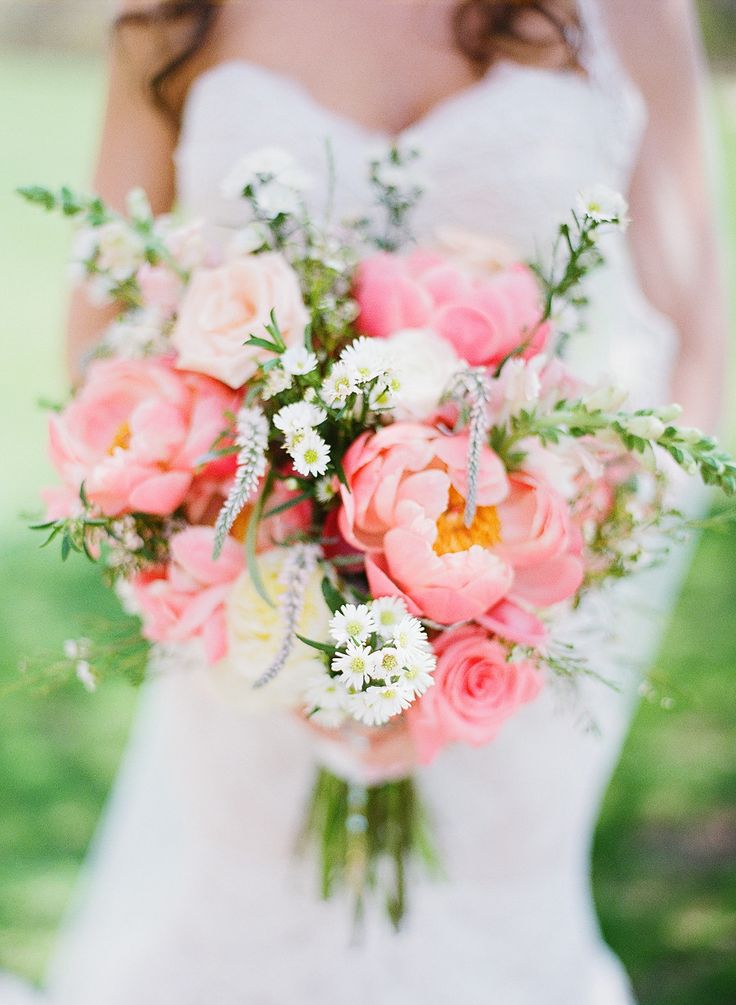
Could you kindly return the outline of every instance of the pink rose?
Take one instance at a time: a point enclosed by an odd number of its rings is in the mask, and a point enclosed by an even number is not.
[[[343,461],[349,488],[341,487],[340,531],[350,545],[365,554],[366,572],[373,595],[401,595],[412,613],[447,625],[487,615],[504,599],[518,604],[547,605],[572,596],[582,581],[581,541],[571,524],[566,502],[542,481],[520,472],[508,476],[499,458],[487,447],[482,448],[475,519],[469,528],[464,523],[468,435],[445,435],[425,425],[397,422],[374,433],[363,434],[349,449]],[[515,616],[516,629],[539,636],[539,624],[527,621],[525,628]]]
[[[151,358],[139,360],[99,360],[90,366],[87,380],[76,397],[62,413],[51,418],[49,426],[51,460],[70,493],[77,494],[83,482],[89,501],[110,517],[133,511],[167,516],[184,503],[194,482],[225,483],[232,477],[232,457],[197,470],[197,463],[227,425],[226,413],[238,409],[238,396],[210,378],[176,370],[170,360]]]
[[[240,388],[254,374],[260,362],[269,356],[264,350],[243,345],[250,335],[263,336],[273,310],[285,342],[289,345],[302,343],[308,315],[302,300],[297,276],[282,255],[274,252],[239,258],[216,267],[196,271],[185,293],[171,340],[178,353],[178,366],[213,376],[233,388]]]
[[[531,270],[517,263],[488,276],[478,276],[433,253],[418,251],[404,257],[384,253],[363,261],[358,270],[355,295],[360,307],[358,326],[365,334],[375,337],[387,337],[402,329],[430,327],[451,344],[460,357],[472,365],[495,366],[512,351],[529,342],[522,356],[527,357],[537,354],[544,347],[550,331],[548,324],[540,324],[541,310],[539,286]]]
[[[202,639],[208,662],[215,663],[226,655],[227,639],[224,603],[232,584],[244,569],[245,563],[241,546],[231,537],[227,538],[219,558],[213,561],[214,531],[211,527],[190,527],[171,537],[169,564],[140,572],[132,581],[133,591],[140,610],[144,637],[154,642],[181,642],[196,638]]]
[[[422,763],[428,764],[444,746],[453,742],[462,742],[476,746],[484,745],[494,739],[502,725],[520,706],[534,699],[542,687],[542,675],[532,663],[527,661],[511,662],[507,660],[507,650],[483,629],[476,626],[464,626],[439,635],[433,644],[437,660],[433,686],[406,711],[409,727]]]

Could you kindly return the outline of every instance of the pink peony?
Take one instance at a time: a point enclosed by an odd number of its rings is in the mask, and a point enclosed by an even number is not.
[[[144,637],[154,642],[181,642],[196,638],[202,638],[207,660],[213,664],[226,656],[227,640],[224,603],[233,583],[243,570],[245,564],[241,546],[232,538],[227,538],[219,558],[213,561],[214,531],[211,527],[190,527],[171,537],[170,548],[171,558],[169,564],[140,572],[131,582],[142,620]]]
[[[515,264],[488,276],[477,276],[438,255],[421,250],[404,257],[383,253],[363,261],[358,270],[355,295],[360,307],[358,326],[367,335],[385,338],[405,328],[432,328],[455,349],[459,356],[472,365],[495,366],[512,351],[529,341],[523,355],[528,358],[542,350],[549,335],[549,325],[540,323],[541,309],[538,283],[530,269],[521,264]]]
[[[167,516],[183,504],[194,483],[222,484],[232,476],[232,457],[197,470],[196,464],[227,425],[226,412],[238,409],[238,396],[210,378],[176,370],[169,360],[152,358],[140,360],[101,360],[91,364],[86,382],[68,407],[50,420],[50,456],[72,498],[83,483],[89,501],[110,517],[133,511]]]
[[[434,684],[406,713],[409,726],[421,763],[429,763],[444,746],[452,742],[462,742],[476,746],[484,745],[494,739],[503,723],[522,705],[534,699],[542,687],[542,675],[532,663],[525,661],[509,662],[505,648],[479,626],[463,626],[440,635],[433,644],[438,663],[434,674]]]
[[[500,460],[487,446],[482,449],[475,518],[469,529],[464,523],[468,435],[445,435],[425,425],[398,422],[374,433],[363,434],[346,453],[344,467],[350,489],[341,486],[340,531],[350,545],[365,554],[366,572],[373,595],[400,595],[413,613],[446,625],[487,615],[503,599],[523,604],[546,605],[567,598],[577,590],[582,578],[579,536],[573,533],[565,501],[544,483],[520,472],[508,477]],[[538,624],[527,623],[526,631],[538,635]]]
[[[266,355],[263,350],[243,345],[250,335],[263,336],[273,310],[286,345],[301,344],[308,319],[296,274],[280,253],[266,253],[239,258],[216,267],[195,272],[182,301],[177,322],[171,337],[178,354],[178,366],[215,377],[233,388],[241,387],[253,374]]]

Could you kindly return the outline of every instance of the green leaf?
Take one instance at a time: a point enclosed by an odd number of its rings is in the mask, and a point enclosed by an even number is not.
[[[309,492],[304,492],[266,511],[263,515],[262,519],[267,519],[286,511],[310,499],[311,497]]]
[[[53,192],[45,187],[39,186],[27,186],[16,189],[18,195],[33,204],[40,206],[48,211],[55,209],[57,201]]]
[[[325,576],[322,580],[321,585],[322,593],[327,604],[333,614],[335,614],[345,605],[346,601],[344,597],[331,581],[329,577]]]
[[[334,656],[336,650],[335,646],[313,640],[306,637],[298,633],[295,633],[296,637],[303,643],[316,650],[329,654],[330,656]]]
[[[68,533],[65,533],[62,540],[61,549],[61,557],[62,561],[66,561],[68,559],[71,549],[71,541]]]

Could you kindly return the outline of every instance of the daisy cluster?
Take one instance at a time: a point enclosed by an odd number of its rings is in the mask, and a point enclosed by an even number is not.
[[[419,620],[408,614],[404,602],[392,597],[383,597],[366,604],[346,604],[337,611],[330,622],[330,635],[335,645],[329,668],[313,680],[306,695],[307,711],[323,724],[334,726],[351,717],[368,726],[380,726],[405,710],[432,685],[436,660],[424,628]]]
[[[381,341],[360,336],[343,350],[319,386],[307,386],[302,400],[285,405],[274,414],[273,424],[283,437],[286,450],[293,461],[296,471],[303,476],[320,477],[326,474],[330,461],[330,446],[318,430],[328,417],[339,422],[340,417],[359,415],[364,419],[368,412],[380,412],[392,408],[400,386],[398,378],[392,368],[389,353]],[[307,376],[317,369],[319,361],[315,353],[300,345],[288,349],[280,355],[276,364],[268,372],[265,396],[273,397],[292,388],[295,378]]]

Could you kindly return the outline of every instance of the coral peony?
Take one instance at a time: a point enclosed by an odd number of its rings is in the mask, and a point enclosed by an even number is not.
[[[565,501],[542,481],[522,472],[507,475],[501,461],[487,446],[481,452],[476,499],[476,515],[470,527],[465,527],[464,514],[467,489],[467,434],[446,435],[425,425],[398,422],[375,433],[364,434],[351,446],[343,462],[349,487],[341,487],[340,531],[348,543],[365,554],[366,570],[373,595],[401,595],[412,613],[447,625],[485,615],[504,598],[522,604],[550,604],[573,595],[583,578],[579,536],[572,529]]]
[[[433,686],[406,713],[410,730],[422,763],[429,763],[444,746],[455,741],[480,746],[494,739],[503,723],[522,705],[534,699],[542,687],[542,675],[533,664],[527,661],[509,661],[506,649],[482,628],[475,626],[464,626],[440,635],[433,644],[437,660]]]
[[[367,335],[384,338],[406,328],[433,328],[468,364],[495,366],[511,352],[528,343],[523,354],[528,357],[540,352],[549,337],[549,325],[541,322],[540,292],[536,278],[528,267],[517,263],[486,276],[475,275],[437,254],[417,250],[406,257],[383,253],[363,261],[358,270],[355,295],[360,308],[358,326]]]
[[[51,461],[69,490],[69,501],[78,493],[83,482],[88,499],[106,515],[115,516],[133,511],[166,516],[183,504],[195,480],[221,484],[233,474],[232,460],[219,461],[198,471],[197,464],[227,424],[226,413],[237,409],[238,397],[226,387],[202,375],[177,371],[167,359],[150,358],[135,360],[118,359],[97,361],[90,366],[88,377],[79,394],[61,414],[52,417],[49,424]],[[60,497],[57,492],[54,498],[57,510]]]
[[[233,583],[242,572],[245,564],[241,546],[233,538],[228,538],[218,559],[213,561],[214,531],[211,527],[189,527],[173,536],[170,543],[170,562],[166,565],[144,570],[132,579],[133,596],[143,623],[142,631],[145,638],[158,642],[181,642],[201,637],[208,662],[214,663],[223,658],[227,651],[227,637],[224,605]]]

